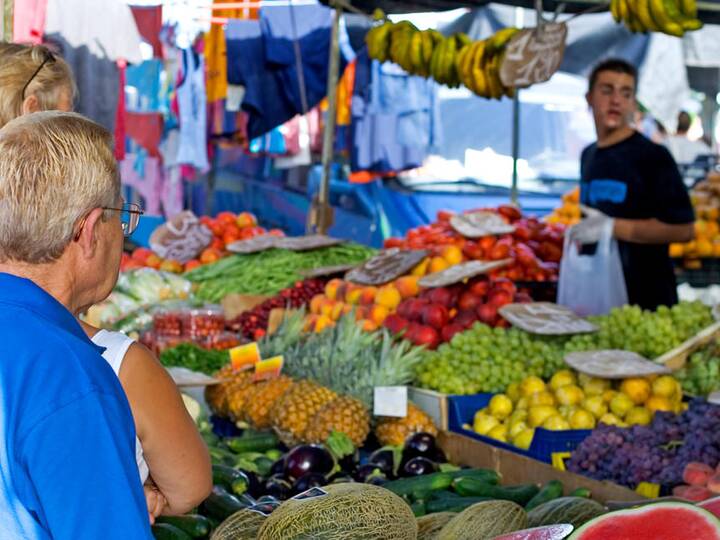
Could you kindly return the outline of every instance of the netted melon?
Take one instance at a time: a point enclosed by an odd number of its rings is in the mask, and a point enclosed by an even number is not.
[[[365,484],[349,483],[330,485],[322,488],[321,495],[302,499],[295,498],[284,502],[269,516],[259,531],[257,540],[298,540],[302,539],[325,540],[415,540],[417,536],[417,524],[409,505],[395,494],[381,487]]]
[[[563,523],[567,523],[572,524],[576,529],[588,521],[606,513],[606,508],[598,502],[582,497],[561,497],[542,504],[531,510],[528,514],[529,527],[535,527]]]
[[[436,540],[439,532],[450,520],[454,518],[457,514],[453,512],[439,512],[417,518],[418,530],[418,540]]]
[[[213,533],[210,540],[255,540],[259,529],[267,518],[265,515],[259,512],[247,509],[242,509],[228,517]]]
[[[441,530],[438,536],[438,540],[490,540],[500,535],[527,528],[528,522],[527,515],[522,507],[511,501],[498,500],[477,503],[469,507],[449,521],[447,525]]]

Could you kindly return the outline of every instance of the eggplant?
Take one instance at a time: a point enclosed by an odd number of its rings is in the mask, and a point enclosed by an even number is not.
[[[368,479],[373,476],[380,476],[385,477],[381,469],[375,465],[368,463],[359,467],[355,473],[354,477],[357,482],[363,483],[367,483]]]
[[[291,479],[296,480],[308,473],[316,473],[325,476],[329,475],[335,467],[335,461],[332,455],[325,447],[318,445],[300,445],[289,451],[285,459],[285,474]]]
[[[388,482],[388,478],[381,474],[375,474],[377,475],[372,475],[367,479],[366,483],[378,486],[382,486]]]
[[[438,468],[437,464],[430,460],[424,457],[416,457],[409,460],[404,466],[402,470],[402,476],[408,477],[425,475],[437,472]]]
[[[256,505],[259,505],[267,503],[278,503],[279,505],[279,501],[276,497],[269,495],[264,495],[256,500]]]
[[[292,491],[294,494],[298,494],[314,487],[321,487],[327,484],[327,480],[324,474],[310,472],[296,480],[292,487]]]
[[[411,435],[411,436],[406,439],[403,452],[404,456],[413,457],[424,457],[431,459],[435,456],[436,442],[435,437],[428,433],[422,432]]]
[[[264,492],[267,496],[271,496],[276,499],[284,500],[290,497],[292,489],[291,484],[281,475],[274,475],[267,479],[264,485]]]
[[[338,464],[343,471],[351,475],[357,468],[359,463],[360,456],[359,455],[359,451],[356,449],[353,453],[346,455],[339,460]]]
[[[271,514],[280,504],[280,501],[276,501],[270,502],[259,503],[250,508],[251,510],[262,513],[266,516]]]
[[[385,475],[390,478],[395,475],[395,452],[391,449],[385,449],[381,448],[371,454],[368,459],[368,463],[379,469]]]
[[[350,483],[355,481],[352,475],[342,472],[338,472],[330,477],[327,481],[331,484]]]
[[[285,460],[284,456],[275,461],[271,466],[269,474],[273,476],[277,474],[284,474],[285,470]]]

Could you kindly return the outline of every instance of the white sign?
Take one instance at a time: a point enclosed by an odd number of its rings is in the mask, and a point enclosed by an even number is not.
[[[516,34],[506,46],[505,52],[500,71],[500,77],[503,85],[507,87],[517,87],[521,88],[547,81],[558,70],[563,58],[567,34],[567,26],[563,23],[545,23],[541,27],[524,29]]]
[[[407,386],[390,386],[386,387],[374,387],[374,415],[377,416],[403,417],[407,416],[408,400]]]

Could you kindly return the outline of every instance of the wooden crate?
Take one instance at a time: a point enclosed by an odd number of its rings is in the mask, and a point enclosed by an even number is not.
[[[677,347],[657,358],[656,362],[660,363],[673,370],[677,370],[684,367],[688,358],[692,353],[706,345],[720,335],[720,322],[716,322],[703,330]]]
[[[430,416],[437,427],[441,430],[448,430],[448,395],[426,389],[414,387],[408,387],[408,399]]]

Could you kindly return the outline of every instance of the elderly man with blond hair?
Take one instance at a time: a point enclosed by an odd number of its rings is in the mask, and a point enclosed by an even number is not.
[[[108,132],[96,124],[74,113],[42,112],[15,119],[0,130],[0,444],[0,538],[43,540],[151,539],[148,511],[136,464],[134,422],[123,389],[109,364],[101,356],[103,349],[93,344],[73,316],[108,296],[117,280],[124,232],[136,226],[138,216],[123,210],[119,178]]]

